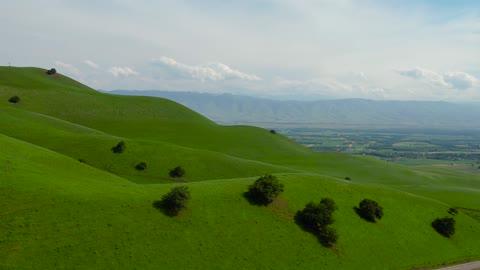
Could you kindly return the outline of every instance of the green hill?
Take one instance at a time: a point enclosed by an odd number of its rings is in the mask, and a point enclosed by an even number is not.
[[[61,75],[48,76],[43,69],[0,67],[0,232],[0,269],[46,268],[155,269],[250,269],[406,269],[480,258],[480,221],[471,217],[480,207],[480,177],[443,170],[413,169],[380,161],[374,158],[349,156],[337,153],[314,153],[283,136],[259,128],[242,126],[221,126],[179,104],[160,98],[119,96],[100,93]],[[313,235],[302,230],[292,218],[309,201],[318,201],[324,197],[332,197],[338,205],[334,225],[340,237],[333,249],[323,247]],[[188,171],[184,180],[191,190],[192,198],[186,211],[174,218],[166,216],[152,206],[176,183],[167,173],[178,164]],[[285,192],[268,207],[251,205],[242,195],[250,184],[263,173],[275,173],[285,186]],[[455,236],[450,240],[436,233],[429,224],[436,218],[449,215],[446,211],[452,206],[472,209],[456,215],[457,226]],[[358,217],[353,208],[365,197],[378,201],[384,208],[385,215],[379,223],[369,223]],[[110,150],[122,139],[127,146],[125,153],[115,154]],[[146,171],[138,171],[133,167],[141,161],[149,163]],[[21,98],[18,104],[9,103],[8,99],[16,94]]]

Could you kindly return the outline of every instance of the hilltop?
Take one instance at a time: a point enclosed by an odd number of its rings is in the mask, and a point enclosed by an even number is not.
[[[58,73],[54,76],[46,75],[44,69],[0,67],[0,196],[0,228],[4,232],[0,237],[0,267],[7,269],[32,268],[102,268],[233,269],[261,268],[272,269],[406,269],[480,258],[480,222],[475,214],[480,208],[480,177],[453,171],[409,168],[368,157],[357,157],[336,153],[315,153],[280,134],[256,127],[219,125],[182,105],[163,98],[115,95],[98,92]],[[294,215],[310,201],[318,201],[324,197],[331,197],[338,205],[334,225],[340,237],[334,248],[326,248],[311,234],[301,229],[295,222]],[[168,217],[153,207],[154,203],[180,180],[169,178],[169,169],[180,165],[188,172],[181,182],[191,189],[192,198],[186,211],[177,217]],[[266,173],[275,174],[285,186],[285,192],[268,207],[252,205],[243,196],[248,187],[256,178]],[[359,217],[353,209],[364,198],[371,198],[383,205],[385,216],[377,223],[369,223]],[[431,223],[435,218],[447,216],[450,207],[459,207],[455,236],[449,239],[432,230]],[[110,150],[120,141],[125,141],[126,150],[119,155]],[[134,166],[143,160],[149,164],[145,171],[137,171]],[[7,102],[13,96],[19,96],[19,103]]]

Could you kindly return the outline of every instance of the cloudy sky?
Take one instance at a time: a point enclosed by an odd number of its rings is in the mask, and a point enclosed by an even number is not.
[[[50,0],[46,1],[26,0],[2,1],[0,12],[0,65],[51,67],[96,89],[148,89],[228,93],[286,99],[355,98],[418,100],[480,101],[480,0],[451,0],[255,0],[232,1],[224,0],[178,0],[173,1],[131,0]]]

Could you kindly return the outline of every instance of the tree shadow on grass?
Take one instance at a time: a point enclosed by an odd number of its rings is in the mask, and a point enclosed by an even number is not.
[[[172,217],[177,216],[179,212],[178,211],[174,211],[168,208],[166,204],[161,200],[156,200],[158,201],[154,201],[152,204],[153,207],[161,212],[167,216]]]
[[[268,202],[267,202],[260,197],[255,194],[252,193],[248,191],[243,193],[243,197],[252,205],[261,206],[267,206],[268,204]]]
[[[376,221],[374,218],[373,220],[365,215],[361,210],[361,209],[355,206],[354,208],[353,206],[353,209],[358,216],[368,222],[375,223],[376,223]]]

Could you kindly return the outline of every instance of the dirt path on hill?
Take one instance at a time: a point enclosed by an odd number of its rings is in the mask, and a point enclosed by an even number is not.
[[[480,269],[480,261],[474,261],[476,262],[472,262],[463,264],[455,265],[447,267],[442,268],[438,268],[438,270],[475,270]]]

